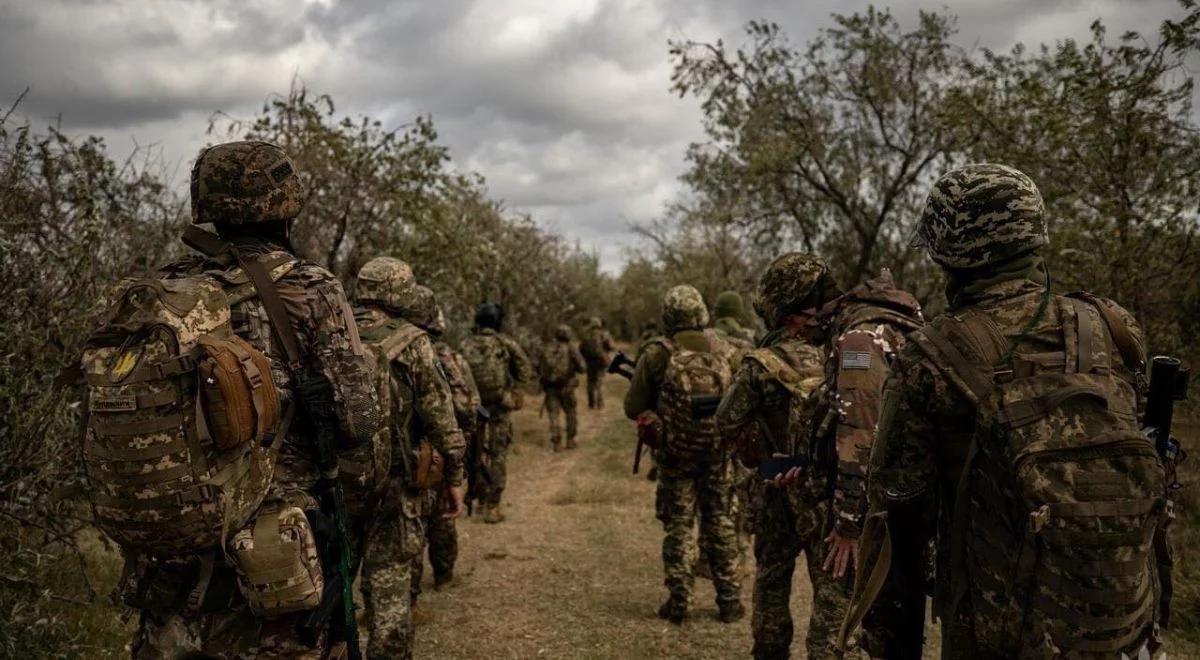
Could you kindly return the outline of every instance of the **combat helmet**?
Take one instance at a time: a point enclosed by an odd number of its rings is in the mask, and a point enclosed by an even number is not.
[[[741,295],[735,291],[729,290],[719,294],[714,305],[714,314],[716,318],[740,318],[743,313],[743,301]]]
[[[669,332],[675,332],[681,330],[702,328],[708,325],[709,317],[707,307],[699,291],[690,285],[678,285],[668,290],[664,297],[662,315],[665,329]]]
[[[590,329],[599,329],[603,328],[603,321],[599,316],[593,316],[589,318],[587,326]]]
[[[237,225],[245,225],[290,220],[299,214],[307,192],[293,163],[282,148],[271,143],[259,141],[242,141],[216,145],[202,150],[194,163],[190,177],[192,224],[215,222]]]
[[[933,260],[943,267],[953,269],[976,269],[999,263],[1036,250],[1048,244],[1044,202],[1038,188],[1028,176],[1012,167],[991,163],[964,165],[945,174],[934,184],[928,198],[912,246],[926,248]]]
[[[401,312],[411,303],[414,289],[416,285],[414,274],[410,266],[405,262],[392,257],[377,257],[367,262],[359,271],[354,291],[356,303],[374,303]]]
[[[573,334],[570,326],[563,324],[558,326],[557,327],[555,333],[555,340],[562,342],[567,342],[571,341]]]
[[[819,257],[808,253],[790,252],[777,257],[762,274],[753,302],[755,311],[770,328],[777,328],[788,315],[811,309],[818,308],[841,293],[827,263]]]
[[[481,328],[487,328],[498,331],[502,325],[504,313],[502,307],[498,303],[486,302],[478,306],[474,319],[476,327]]]
[[[444,316],[433,291],[428,287],[416,284],[404,298],[406,299],[400,314],[407,320],[435,336],[440,336],[445,333],[446,326]]]

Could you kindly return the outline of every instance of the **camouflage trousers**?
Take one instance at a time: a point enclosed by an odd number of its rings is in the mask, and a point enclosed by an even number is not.
[[[837,635],[848,604],[852,579],[835,580],[822,567],[828,546],[824,541],[830,528],[828,522],[828,500],[797,506],[797,500],[776,487],[764,484],[757,494],[753,519],[756,568],[751,622],[754,658],[761,660],[788,659],[794,632],[790,604],[793,576],[798,558],[802,552],[814,593],[806,642],[807,658],[815,660],[843,657],[837,648]]]
[[[709,564],[719,606],[740,601],[740,578],[737,573],[738,545],[734,513],[733,475],[732,460],[705,466],[680,466],[663,457],[656,457],[659,467],[656,498],[656,514],[665,531],[662,549],[665,576],[664,583],[672,600],[686,608],[691,604],[694,581],[693,566],[696,548],[693,532],[698,514],[700,537],[709,549]]]
[[[446,496],[444,488],[434,488],[429,490],[426,496],[426,510],[424,518],[425,541],[429,562],[432,568],[435,583],[442,583],[452,576],[458,553],[458,543],[456,523],[454,519],[447,519],[443,517],[446,504]],[[414,605],[422,590],[421,584],[424,574],[424,553],[419,553],[412,561],[412,601]]]
[[[490,506],[499,506],[506,486],[506,463],[508,452],[513,440],[513,432],[510,412],[494,412],[491,421],[486,422],[488,447],[486,451],[492,482],[486,485],[486,492],[483,498],[483,504]]]
[[[412,657],[413,627],[411,612],[412,567],[414,558],[420,558],[424,544],[423,516],[425,503],[423,496],[406,493],[403,484],[390,485],[386,499],[388,510],[372,522],[368,531],[363,560],[361,587],[365,608],[366,629],[370,640],[365,645],[368,657],[407,659]]]
[[[752,501],[751,489],[757,485],[758,479],[752,470],[746,468],[737,461],[733,461],[734,477],[734,517],[738,540],[738,568],[739,574],[747,563],[747,558],[752,551],[751,544],[753,533],[751,513]],[[706,537],[700,536],[698,540],[699,551],[695,567],[696,575],[708,577],[709,549]]]
[[[545,388],[545,408],[549,423],[551,444],[556,447],[561,446],[563,438],[563,427],[561,418],[565,417],[566,437],[568,444],[573,444],[577,431],[577,407],[575,391],[576,382],[572,379],[569,383],[561,385],[552,385]]]
[[[326,656],[323,646],[312,648],[301,642],[296,632],[296,626],[303,613],[266,620],[256,619],[245,604],[223,612],[199,615],[169,614],[152,611],[143,611],[132,645],[131,656],[135,660],[170,660],[193,657],[228,659],[252,657],[309,660],[318,660]]]
[[[590,364],[586,368],[587,384],[587,399],[589,408],[601,409],[604,407],[603,386],[602,388],[603,379],[606,373],[606,367],[602,365]]]

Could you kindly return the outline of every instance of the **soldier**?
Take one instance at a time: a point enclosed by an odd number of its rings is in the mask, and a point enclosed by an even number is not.
[[[743,301],[741,295],[734,291],[723,291],[717,298],[714,307],[715,320],[713,326],[726,340],[739,346],[748,348],[754,346],[756,339],[753,331],[742,326],[740,320],[744,314]]]
[[[776,258],[761,276],[753,306],[769,330],[759,347],[746,355],[716,415],[726,441],[736,446],[741,462],[752,469],[771,456],[809,456],[808,443],[812,414],[809,398],[822,383],[823,354],[812,322],[818,309],[841,294],[825,263],[811,254],[789,253]],[[792,579],[798,555],[803,551],[814,593],[806,646],[809,658],[841,658],[834,643],[847,597],[847,587],[821,568],[827,555],[824,541],[828,533],[830,501],[826,481],[811,472],[803,482],[789,484],[757,481],[754,488],[753,524],[756,567],[752,614],[753,656],[760,659],[788,658],[794,630],[789,607]]]
[[[554,340],[543,349],[539,362],[540,381],[544,392],[545,408],[549,421],[552,448],[556,452],[562,451],[563,431],[559,414],[565,416],[566,426],[566,449],[576,449],[577,418],[575,393],[577,388],[577,374],[584,373],[587,367],[583,358],[572,342],[572,332],[568,325],[559,325]]]
[[[728,386],[732,375],[734,349],[708,329],[708,311],[697,289],[684,285],[669,289],[663,302],[663,325],[670,335],[652,340],[644,347],[624,402],[625,414],[631,419],[647,416],[658,421],[662,431],[653,450],[658,473],[656,513],[665,530],[662,552],[668,598],[659,609],[658,616],[678,625],[684,621],[691,605],[694,578],[692,560],[696,551],[692,531],[699,511],[700,533],[709,547],[710,568],[721,622],[733,622],[745,616],[740,597],[740,578],[737,574],[738,548],[733,507],[733,466],[712,417],[697,419],[691,409],[696,397],[719,397]]]
[[[222,144],[202,150],[191,172],[192,224],[213,223],[216,236],[194,227],[185,233],[185,243],[203,253],[163,267],[159,277],[169,279],[206,273],[230,284],[252,282],[257,293],[231,301],[235,333],[270,359],[272,379],[294,406],[320,406],[335,413],[340,444],[367,446],[383,422],[366,357],[340,282],[324,268],[296,257],[290,241],[291,226],[305,199],[304,187],[290,159],[277,145],[249,141]],[[296,631],[308,611],[258,619],[233,586],[234,575],[222,548],[201,555],[168,559],[128,557],[122,583],[126,602],[143,611],[131,650],[134,659],[171,658],[188,656],[321,658],[330,652],[331,636],[322,633],[314,649]],[[311,446],[299,424],[287,426],[276,463],[272,500],[303,510],[312,518],[320,517],[315,488],[320,476]],[[154,595],[191,593],[199,598],[171,599],[154,603]],[[209,602],[223,593],[227,605]],[[299,410],[301,418],[317,412]]]
[[[476,311],[474,333],[464,340],[460,348],[470,368],[483,404],[490,415],[484,430],[489,445],[483,449],[489,464],[491,481],[484,494],[484,521],[492,524],[502,522],[504,517],[500,507],[503,492],[506,485],[506,457],[513,439],[510,412],[522,408],[524,395],[522,390],[533,380],[533,370],[528,357],[514,339],[500,332],[504,313],[498,304],[484,303]]]
[[[392,461],[391,479],[374,518],[369,523],[363,567],[362,589],[370,632],[369,657],[411,658],[413,645],[411,609],[412,568],[414,560],[420,561],[425,535],[422,522],[429,515],[455,518],[463,509],[463,456],[466,445],[456,420],[452,395],[428,332],[402,318],[417,306],[419,295],[408,264],[393,258],[380,256],[366,263],[358,273],[355,293],[358,330],[379,361],[381,398],[388,404]],[[424,509],[431,503],[430,490],[444,490],[450,495],[442,510],[430,513]]]
[[[603,322],[599,317],[590,317],[584,338],[579,342],[579,352],[587,363],[587,396],[589,409],[603,409],[604,404],[602,384],[610,359],[611,354],[615,349],[615,343],[610,333],[604,329]]]
[[[1075,657],[1084,658],[1148,657],[1156,644],[1154,619],[1158,588],[1149,556],[1151,536],[1167,516],[1163,470],[1151,442],[1136,430],[1137,387],[1144,360],[1141,332],[1133,318],[1116,304],[1087,294],[1053,295],[1041,252],[1048,244],[1043,199],[1033,182],[1018,170],[995,164],[974,164],[950,171],[933,184],[915,240],[947,275],[947,312],[910,336],[886,382],[868,487],[870,509],[863,537],[863,576],[845,633],[849,633],[873,599],[864,642],[873,657],[921,658],[924,611],[924,549],[928,538],[936,539],[935,614],[941,619],[943,658]]]
[[[432,290],[419,285],[414,289],[411,306],[403,311],[405,318],[427,332],[433,340],[440,367],[450,387],[456,420],[464,435],[474,434],[480,398],[465,359],[443,340],[446,329],[445,316]],[[433,488],[428,491],[424,522],[429,561],[433,570],[434,588],[439,590],[452,582],[458,551],[458,542],[455,518],[442,515],[447,507],[447,491],[443,488]],[[413,560],[412,599],[414,606],[420,594],[424,567],[423,557],[419,555]]]

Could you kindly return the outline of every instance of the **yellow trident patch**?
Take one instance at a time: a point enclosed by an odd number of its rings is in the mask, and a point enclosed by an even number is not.
[[[119,354],[110,368],[109,373],[110,379],[115,382],[123,379],[130,374],[140,361],[143,351],[142,347],[136,347],[127,349]]]

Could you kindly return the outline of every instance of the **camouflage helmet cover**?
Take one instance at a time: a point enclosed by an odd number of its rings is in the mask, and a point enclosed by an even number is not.
[[[587,327],[590,329],[594,329],[603,328],[603,322],[601,318],[597,316],[593,316],[588,319]]]
[[[701,328],[707,326],[709,321],[709,314],[703,298],[697,289],[688,285],[678,285],[670,289],[664,296],[662,316],[665,329],[669,332],[693,328]]]
[[[369,260],[359,271],[354,291],[356,303],[374,303],[397,310],[406,309],[411,302],[416,284],[412,269],[406,262],[390,257],[379,257]]]
[[[777,327],[787,315],[805,310],[819,307],[829,300],[841,294],[826,262],[815,255],[798,252],[790,252],[777,257],[762,274],[753,302],[755,311],[769,327]]]
[[[1009,166],[990,163],[965,165],[944,174],[934,185],[929,195],[912,246],[927,248],[932,259],[944,267],[959,269],[977,268],[1002,262],[1045,246],[1049,242],[1045,218],[1044,201],[1036,185],[1027,175]]]
[[[571,340],[573,335],[571,328],[567,325],[564,324],[557,326],[555,333],[555,339],[559,341],[566,342]]]
[[[258,141],[242,141],[216,145],[202,150],[193,166],[190,179],[192,224],[219,222],[244,225],[288,220],[298,216],[307,193],[293,163],[282,148],[271,143]]]
[[[405,296],[405,304],[401,310],[402,316],[408,321],[437,336],[442,335],[445,331],[445,320],[440,307],[432,290],[422,285],[416,285],[411,288],[411,292]]]
[[[740,294],[735,291],[729,290],[719,294],[714,305],[714,315],[718,318],[734,317],[735,318],[740,317],[743,313],[743,300]]]

